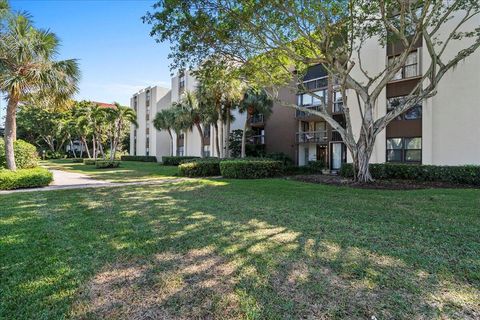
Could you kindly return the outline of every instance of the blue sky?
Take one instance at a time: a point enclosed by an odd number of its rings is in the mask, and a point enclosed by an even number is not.
[[[75,58],[79,60],[82,76],[80,84],[80,92],[75,98],[106,102],[116,101],[128,106],[130,96],[140,89],[149,85],[155,85],[170,86],[170,77],[169,62],[167,58],[169,47],[168,43],[158,44],[149,36],[150,26],[142,23],[141,18],[151,7],[156,1],[126,0],[9,0],[14,10],[27,11],[32,15],[36,27],[51,29],[61,40],[59,59]],[[2,100],[2,108],[6,104]]]

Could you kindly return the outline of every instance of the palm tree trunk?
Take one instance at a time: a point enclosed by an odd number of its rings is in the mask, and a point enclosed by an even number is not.
[[[173,156],[173,136],[170,128],[167,129],[167,130],[170,137],[170,156]]]
[[[15,96],[11,96],[8,101],[6,117],[5,124],[5,138],[4,136],[5,144],[5,148],[6,164],[8,169],[12,170],[16,170],[16,167],[14,151],[14,142],[16,139],[16,111],[19,99]]]
[[[200,124],[199,123],[195,123],[195,127],[196,126],[200,136],[200,146],[201,150],[200,155],[201,158],[204,158],[204,142],[203,131]]]
[[[70,139],[69,138],[70,143],[70,147],[72,152],[74,156],[74,158],[77,158],[76,153],[73,146],[73,141]]]
[[[215,143],[216,145],[217,157],[221,158],[219,157],[221,157],[220,152],[219,139],[218,124],[216,123],[214,123],[215,133]]]
[[[97,142],[95,136],[95,134],[92,138],[93,150],[93,159],[96,159],[97,157]]]
[[[227,114],[226,126],[226,130],[225,149],[225,155],[227,158],[230,157],[230,137],[231,119],[231,112],[229,107]]]
[[[89,150],[87,141],[85,137],[82,137],[81,140],[83,141],[87,154],[88,158],[90,159],[91,157],[90,152]]]
[[[221,119],[220,126],[220,133],[219,131],[220,137],[220,143],[221,143],[220,147],[221,155],[220,153],[220,158],[224,158],[224,124],[223,119]]]
[[[249,118],[248,112],[245,120],[244,127],[242,134],[241,149],[241,158],[245,158],[246,156],[246,134],[248,126]]]

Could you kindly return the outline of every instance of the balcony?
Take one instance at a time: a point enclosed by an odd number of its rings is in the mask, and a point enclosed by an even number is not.
[[[327,143],[328,139],[328,135],[326,130],[320,130],[322,131],[318,131],[298,132],[296,135],[296,143]]]
[[[262,114],[254,114],[250,119],[249,121],[251,126],[256,126],[265,124],[264,123],[264,115]]]
[[[317,116],[310,113],[298,110],[296,110],[296,118],[302,118],[315,117]],[[316,105],[307,105],[302,107],[306,108],[310,110],[317,111],[319,111],[321,107],[321,105],[320,104]]]
[[[332,138],[331,136],[331,141],[336,142],[343,141],[343,140],[339,132],[334,130],[334,131],[331,132]]]
[[[253,135],[255,136],[251,136],[248,140],[249,145],[250,144],[257,145],[261,145],[265,144],[265,135]]]

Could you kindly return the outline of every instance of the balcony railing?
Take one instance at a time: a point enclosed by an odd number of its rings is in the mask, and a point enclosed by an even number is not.
[[[303,118],[308,117],[313,115],[310,113],[298,110],[296,110],[296,117],[299,118]],[[305,108],[310,109],[308,110],[319,111],[321,107],[321,106],[319,103],[318,105],[314,105],[302,106]]]
[[[250,124],[252,125],[256,124],[260,124],[264,123],[264,115],[262,114],[254,114],[250,119]]]
[[[263,135],[253,135],[255,136],[251,136],[248,140],[250,144],[259,145],[265,144],[265,136]]]
[[[322,131],[318,131],[298,132],[296,135],[296,142],[299,143],[326,143],[328,140],[328,135],[326,130],[320,130]]]

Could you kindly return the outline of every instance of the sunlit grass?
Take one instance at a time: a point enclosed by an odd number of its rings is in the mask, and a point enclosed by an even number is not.
[[[41,165],[49,168],[81,173],[88,175],[95,179],[105,180],[115,182],[123,182],[149,180],[160,178],[171,178],[177,175],[177,167],[171,166],[164,166],[158,163],[130,161],[122,161],[120,168],[110,169],[98,169],[93,165],[85,165],[82,163],[74,163],[69,159],[62,159],[58,160],[41,161]]]
[[[480,311],[480,190],[447,189],[406,191],[365,190],[316,185],[274,179],[250,181],[218,180],[198,180],[159,185],[44,192],[0,196],[0,319],[31,319],[94,318],[111,319],[150,318],[281,319],[288,318],[363,319],[431,319],[440,318],[475,319]]]

